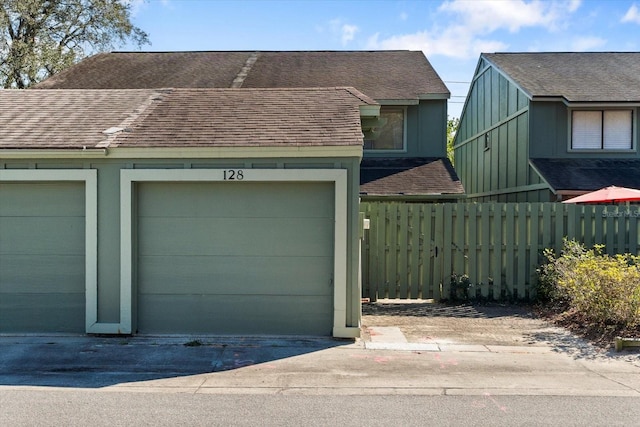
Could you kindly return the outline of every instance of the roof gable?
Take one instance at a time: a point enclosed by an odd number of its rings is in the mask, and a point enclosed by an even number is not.
[[[640,52],[581,52],[579,53],[484,53],[481,57],[487,60],[524,90],[530,97],[561,97],[570,102],[640,102]]]
[[[99,54],[86,59],[65,71],[42,82],[34,87],[41,89],[149,89],[166,87],[187,88],[287,88],[347,86],[355,88],[377,100],[415,100],[425,98],[449,99],[449,91],[421,51],[289,51],[245,52],[216,51],[210,52],[116,52]]]

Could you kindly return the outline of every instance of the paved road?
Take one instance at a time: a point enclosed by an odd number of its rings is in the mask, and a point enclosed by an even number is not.
[[[330,425],[351,426],[413,426],[446,425],[485,426],[595,426],[637,425],[640,415],[640,398],[548,396],[493,396],[489,394],[477,396],[366,396],[358,395],[342,396],[320,395],[214,395],[174,393],[139,393],[68,389],[26,390],[0,390],[0,426],[129,426],[134,425],[173,426],[183,425],[240,426],[326,426]]]

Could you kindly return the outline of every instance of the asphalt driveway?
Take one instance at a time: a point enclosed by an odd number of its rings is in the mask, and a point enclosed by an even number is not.
[[[317,337],[280,337],[168,336],[124,337],[57,336],[0,336],[0,394],[3,389],[54,388],[176,393],[245,394],[330,394],[497,395],[640,396],[640,352],[617,353],[600,350],[562,330],[537,319],[523,307],[446,307],[423,302],[400,304],[382,301],[364,308],[363,338],[356,341]]]

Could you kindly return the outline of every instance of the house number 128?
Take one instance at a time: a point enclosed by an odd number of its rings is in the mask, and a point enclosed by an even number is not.
[[[227,170],[223,170],[223,180],[243,180],[244,177],[243,170],[238,170],[231,169]]]

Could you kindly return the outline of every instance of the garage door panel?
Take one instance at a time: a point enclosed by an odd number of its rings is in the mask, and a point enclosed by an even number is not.
[[[0,269],[0,293],[47,293],[53,290],[57,293],[81,293],[85,291],[84,256],[18,255],[7,255],[2,257],[2,265]]]
[[[0,332],[9,333],[71,332],[80,333],[85,331],[85,193],[83,182],[58,182],[46,183],[32,182],[28,183],[1,183],[0,189]]]
[[[191,333],[235,334],[275,334],[288,334],[331,335],[332,321],[327,315],[332,309],[326,298],[309,296],[245,296],[230,295],[224,296],[201,296],[197,298],[185,295],[139,295],[140,311],[139,330],[149,333],[183,333],[187,330]]]
[[[332,252],[333,223],[327,219],[317,218],[288,218],[253,218],[249,220],[238,218],[145,218],[139,225],[140,234],[146,237],[139,242],[139,254],[143,256],[171,254],[180,255],[232,255],[257,256],[267,253],[273,256],[330,256]],[[198,234],[192,231],[198,229]]]
[[[13,216],[26,217],[39,217],[45,214],[51,216],[84,216],[84,184],[71,182],[59,183],[0,183],[0,217],[9,217]],[[42,210],[46,205],[46,211]]]
[[[178,294],[183,293],[209,295],[292,295],[321,295],[330,296],[334,293],[330,274],[333,258],[312,257],[282,258],[274,257],[231,257],[219,258],[202,256],[178,257],[146,257],[140,260],[138,288],[139,294]]]
[[[334,214],[334,184],[301,182],[251,183],[190,182],[172,183],[136,183],[137,228],[137,323],[139,333],[299,334],[330,335],[333,323]]]
[[[183,217],[187,216],[206,217],[226,217],[245,218],[264,217],[275,218],[307,215],[311,210],[316,217],[334,218],[334,202],[330,184],[326,183],[263,183],[256,182],[246,183],[163,183],[138,183],[139,204],[139,217]],[[297,204],[291,204],[292,197],[296,200]]]
[[[0,254],[12,253],[31,254],[48,254],[52,253],[74,255],[84,255],[84,242],[85,236],[84,217],[40,216],[42,217],[0,217]],[[42,211],[49,210],[43,206]]]
[[[50,293],[34,294],[12,294],[0,293],[0,330],[4,333],[21,333],[38,332],[49,333],[53,332],[72,333],[83,333],[85,322],[85,293],[69,294]]]

